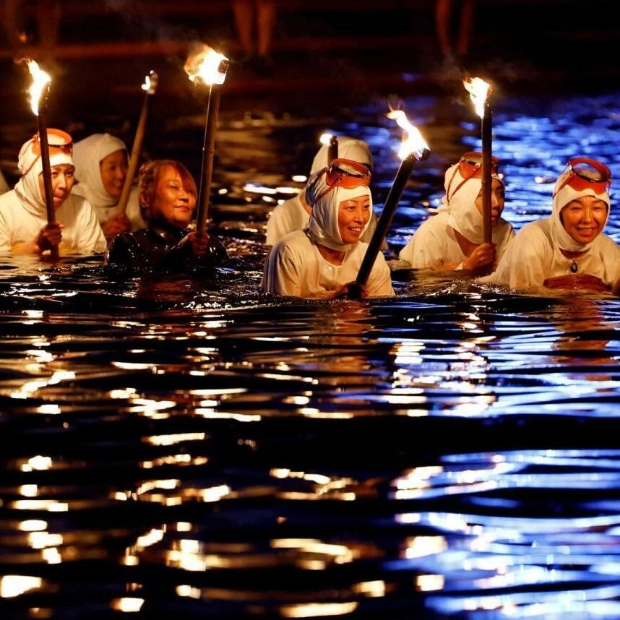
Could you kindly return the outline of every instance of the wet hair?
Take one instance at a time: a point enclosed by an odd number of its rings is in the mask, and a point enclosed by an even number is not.
[[[180,176],[184,187],[186,191],[192,191],[197,195],[198,193],[196,183],[192,175],[184,164],[176,160],[166,159],[148,161],[140,167],[138,177],[138,188],[141,214],[144,219],[148,220],[150,216],[150,204],[155,196],[156,188],[162,172],[165,168],[170,167],[174,169]]]

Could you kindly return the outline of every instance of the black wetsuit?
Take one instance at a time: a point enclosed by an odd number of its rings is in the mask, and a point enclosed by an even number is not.
[[[104,268],[109,275],[125,277],[153,274],[186,274],[190,275],[213,271],[214,267],[225,264],[229,259],[226,249],[218,238],[210,234],[210,241],[207,253],[203,259],[197,259],[193,256],[189,242],[179,246],[179,242],[188,234],[189,230],[165,226],[160,223],[151,222],[148,227],[132,232],[120,233],[112,240],[105,259]]]

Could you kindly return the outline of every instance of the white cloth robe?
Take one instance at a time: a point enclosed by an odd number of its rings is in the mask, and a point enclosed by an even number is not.
[[[342,265],[333,265],[324,259],[317,247],[303,230],[298,230],[285,236],[273,246],[265,261],[262,286],[265,292],[286,296],[306,298],[329,298],[346,284],[355,281],[359,272],[368,244],[359,240],[346,254]],[[366,286],[368,297],[385,297],[395,295],[391,280],[391,272],[383,254],[379,252],[369,276]]]
[[[441,270],[455,268],[450,265],[457,265],[464,261],[467,257],[463,252],[456,237],[454,229],[448,225],[449,211],[441,210],[436,214],[431,216],[421,224],[412,237],[399,253],[399,259],[411,264],[412,268]],[[509,243],[515,234],[513,226],[501,217],[497,224],[492,230],[492,241],[496,246],[496,266],[504,254]]]
[[[500,284],[517,291],[538,293],[550,290],[543,285],[546,279],[559,276],[571,275],[572,260],[564,256],[558,247],[553,244],[550,235],[549,217],[526,224],[517,234],[499,263],[494,273],[478,279],[480,283]],[[586,274],[596,276],[609,286],[614,286],[620,277],[620,246],[610,237],[601,233],[594,241],[584,256],[575,260],[578,269],[577,274]]]
[[[102,225],[118,212],[118,203],[107,205],[97,204],[92,200],[95,200],[94,193],[86,183],[78,182],[73,188],[71,192],[86,199],[94,208],[98,221]],[[131,226],[131,230],[134,231],[146,227],[147,223],[142,217],[139,206],[138,191],[137,187],[132,187],[128,200],[126,208],[126,214]]]
[[[59,246],[59,255],[78,254],[92,255],[105,252],[107,247],[106,239],[98,222],[93,208],[85,199],[70,193],[60,207],[55,210],[55,218],[57,222],[63,224],[61,244]],[[11,190],[0,196],[0,252],[10,252],[15,245],[26,242],[32,242],[47,223],[47,214],[44,208],[36,209],[20,200],[15,190]]]

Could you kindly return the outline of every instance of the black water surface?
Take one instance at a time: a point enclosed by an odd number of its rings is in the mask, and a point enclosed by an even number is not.
[[[397,169],[401,130],[386,117],[387,101],[377,101],[365,107],[331,114],[222,113],[217,139],[212,229],[222,236],[236,262],[212,280],[114,283],[102,278],[98,259],[67,259],[56,265],[3,259],[0,269],[0,618],[188,618],[359,618],[380,619],[620,618],[619,530],[620,502],[618,298],[583,294],[570,297],[514,295],[448,276],[430,280],[395,271],[396,299],[363,301],[284,300],[263,295],[260,288],[265,222],[274,204],[302,186],[291,177],[307,171],[323,130],[368,139],[375,156],[375,208],[379,213]],[[508,185],[505,216],[517,227],[550,211],[552,182],[571,155],[598,156],[620,175],[618,93],[608,95],[496,98],[494,105],[494,152],[501,158]],[[409,97],[401,103],[434,152],[414,169],[387,238],[392,258],[442,197],[443,170],[465,150],[479,146],[479,124],[464,95]],[[199,171],[203,116],[171,120],[149,152],[179,157]],[[620,223],[613,209],[607,231],[620,242]]]

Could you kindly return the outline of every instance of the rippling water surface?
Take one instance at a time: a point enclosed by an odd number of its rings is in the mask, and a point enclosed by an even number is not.
[[[619,300],[609,296],[522,296],[480,287],[453,277],[423,279],[410,272],[395,272],[396,299],[326,302],[270,299],[260,293],[265,220],[274,203],[302,185],[291,177],[308,169],[322,131],[359,136],[370,142],[376,162],[375,207],[379,213],[397,169],[400,129],[385,117],[386,101],[332,115],[222,114],[218,135],[213,222],[235,261],[212,281],[106,282],[95,259],[51,265],[27,260],[0,263],[0,462],[0,618],[7,618],[357,618],[382,619],[619,618],[620,610]],[[494,105],[494,153],[500,157],[509,184],[505,216],[517,227],[549,212],[552,183],[571,155],[592,155],[605,161],[620,179],[618,140],[620,94],[547,98],[498,96]],[[442,197],[443,170],[465,150],[479,146],[479,125],[465,99],[421,96],[401,103],[434,152],[414,169],[388,236],[393,256]],[[200,146],[203,120],[187,116],[166,128],[166,153],[180,156]],[[620,219],[612,214],[607,232],[620,242]]]

